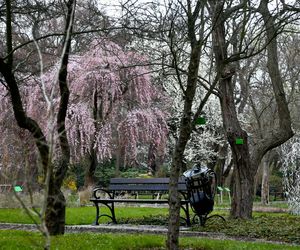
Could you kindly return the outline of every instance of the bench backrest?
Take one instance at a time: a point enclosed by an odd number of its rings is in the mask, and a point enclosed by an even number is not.
[[[110,181],[109,190],[114,191],[154,191],[152,192],[159,191],[168,191],[169,189],[169,178],[112,178]],[[181,191],[187,191],[185,180],[185,178],[180,178],[178,184],[178,190]]]

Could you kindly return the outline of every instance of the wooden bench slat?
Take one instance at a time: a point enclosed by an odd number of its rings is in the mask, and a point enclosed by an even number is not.
[[[109,186],[109,190],[114,191],[163,191],[167,192],[169,189],[169,185],[167,184],[154,184],[156,185],[150,184],[135,184],[137,185],[131,184],[132,185],[124,184],[110,184]],[[178,190],[181,191],[186,191],[187,189],[185,184],[179,184],[178,186]]]
[[[110,185],[109,188],[109,190],[118,191],[167,191],[168,189],[168,187],[161,185],[154,186],[150,186],[140,185],[142,186],[135,185],[129,186],[131,185]]]
[[[166,199],[156,199],[158,200],[152,199],[112,199],[90,199],[90,201],[93,201],[101,203],[101,202],[106,203],[110,203],[112,202],[117,203],[115,202],[122,203],[156,203],[166,203],[170,202]],[[186,200],[181,200],[181,203],[187,203],[190,201]]]
[[[110,179],[110,181],[111,184],[169,184],[169,178],[114,178]],[[179,181],[179,183],[185,184],[185,178],[180,178]]]

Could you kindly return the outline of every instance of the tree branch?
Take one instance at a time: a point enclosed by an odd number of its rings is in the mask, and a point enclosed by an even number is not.
[[[57,169],[56,174],[56,184],[60,187],[64,177],[67,170],[67,164],[69,163],[70,155],[70,149],[67,137],[65,126],[65,122],[70,94],[67,82],[67,75],[68,73],[67,68],[69,60],[69,55],[71,48],[71,39],[72,41],[71,35],[73,27],[75,7],[76,3],[76,0],[69,0],[67,4],[68,9],[66,22],[65,33],[64,45],[62,54],[62,58],[60,66],[58,79],[59,81],[60,96],[60,100],[57,118],[57,129],[59,137],[60,145],[62,152],[62,162]]]

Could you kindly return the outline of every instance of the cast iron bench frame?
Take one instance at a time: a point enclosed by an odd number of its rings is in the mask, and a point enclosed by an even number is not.
[[[110,218],[113,223],[117,224],[117,221],[115,213],[115,203],[138,203],[161,204],[168,204],[170,200],[166,199],[130,199],[118,198],[117,194],[122,191],[129,192],[148,192],[152,194],[160,192],[165,193],[169,192],[169,178],[112,178],[108,188],[98,187],[94,188],[93,192],[92,197],[89,201],[93,202],[96,208],[96,217],[94,225],[99,225],[99,219],[104,216]],[[178,186],[178,190],[181,195],[181,207],[185,214],[185,218],[181,217],[189,227],[191,224],[189,209],[188,191],[186,186],[185,177],[179,179]],[[106,206],[109,210],[111,214],[100,213],[100,209],[99,204]],[[107,194],[108,198],[101,198],[99,192]]]

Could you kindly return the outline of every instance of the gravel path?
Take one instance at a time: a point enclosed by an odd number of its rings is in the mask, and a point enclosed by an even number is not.
[[[96,226],[94,225],[78,225],[66,226],[66,233],[84,233],[88,232],[93,233],[128,233],[135,234],[139,233],[152,234],[159,234],[159,235],[167,233],[167,227],[162,226],[144,225],[136,225],[122,224],[118,225],[106,224],[101,224]],[[228,236],[222,233],[203,232],[195,231],[191,231],[186,227],[180,227],[180,235],[187,237],[200,237],[214,239],[225,240],[235,240],[251,242],[257,242],[270,243],[282,245],[294,245],[292,244],[288,244],[284,242],[272,241],[268,241],[261,239],[252,238],[246,237],[240,237]],[[36,226],[32,224],[26,224],[4,223],[0,223],[0,230],[16,230],[37,231]]]

